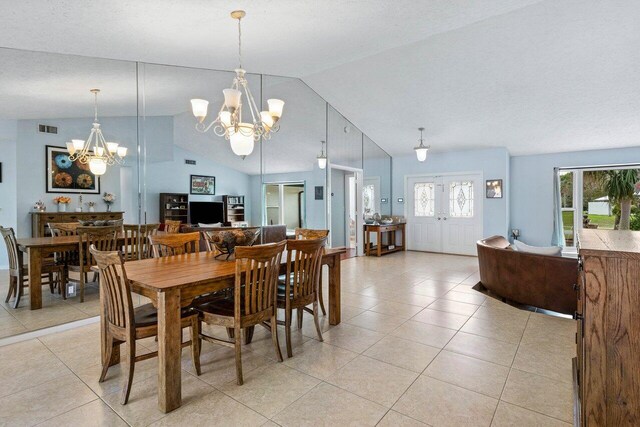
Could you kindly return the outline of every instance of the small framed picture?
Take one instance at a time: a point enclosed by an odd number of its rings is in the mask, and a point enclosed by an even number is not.
[[[503,179],[495,179],[493,180],[486,180],[486,198],[494,199],[495,198],[503,198]]]
[[[215,195],[215,177],[211,176],[191,175],[190,178],[190,193],[200,195]]]
[[[323,200],[324,198],[324,187],[322,186],[315,186],[314,190],[315,194],[315,200]]]

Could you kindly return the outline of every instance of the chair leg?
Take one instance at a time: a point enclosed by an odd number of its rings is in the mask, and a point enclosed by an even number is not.
[[[54,294],[54,287],[55,283],[53,277],[53,273],[49,273],[48,276],[49,286],[51,295],[52,294]]]
[[[297,309],[297,323],[298,329],[300,329],[302,328],[303,320],[303,308],[301,307]]]
[[[198,376],[201,375],[200,357],[201,349],[200,326],[200,321],[195,315],[192,320],[191,327],[191,343],[192,357],[192,361],[195,371]]]
[[[15,292],[17,296],[16,288],[17,286],[17,277],[13,276],[10,276],[9,287],[7,295],[4,303],[8,303],[11,297]]]
[[[287,354],[288,358],[292,358],[291,332],[292,310],[289,308],[285,310],[285,332],[286,340]]]
[[[94,272],[92,280],[92,282],[97,282],[98,280],[98,273],[96,273]]]
[[[241,356],[241,350],[242,342],[240,325],[236,324],[234,329],[234,333],[235,339],[234,337],[235,347],[235,360],[236,366],[237,384],[242,386],[243,382],[242,363]]]
[[[317,333],[320,342],[324,341],[323,340],[323,339],[319,322],[318,302],[316,299],[313,303],[313,315]]]
[[[109,336],[108,338],[108,342],[105,349],[106,353],[103,363],[102,370],[99,380],[99,383],[101,383],[105,380],[108,370],[110,366],[109,362],[111,359],[113,351],[114,343],[113,337]]]
[[[16,298],[14,304],[14,309],[17,309],[19,305],[20,299],[22,297],[24,290],[23,291],[24,285],[24,280],[22,276],[16,278],[17,285],[16,288]]]
[[[323,316],[326,316],[326,312],[323,299],[323,287],[322,282],[323,284],[322,277],[322,273],[320,276],[318,288],[318,298],[321,310],[323,314]]]
[[[123,389],[122,396],[122,403],[123,405],[127,404],[130,394],[133,377],[134,376],[135,364],[136,345],[135,340],[129,344],[128,367],[128,375]]]
[[[277,357],[279,362],[283,362],[283,358],[279,344],[279,341],[277,331],[277,320],[275,312],[271,319],[271,331],[273,343],[275,348]]]
[[[233,328],[226,328],[228,337],[230,340],[234,339],[235,333]]]
[[[68,282],[69,277],[68,274],[68,270],[65,266],[61,274],[62,276],[62,280],[61,280],[59,292],[61,293],[63,300],[67,300],[66,290],[66,286]]]
[[[84,292],[85,284],[87,280],[87,274],[86,272],[84,273],[80,273],[80,279],[79,283],[80,293],[80,302],[84,302]]]

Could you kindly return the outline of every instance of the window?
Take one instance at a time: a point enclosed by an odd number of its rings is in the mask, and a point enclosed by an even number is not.
[[[451,182],[449,192],[449,215],[452,217],[469,218],[474,216],[473,208],[473,200],[474,196],[473,189],[473,181],[463,181],[461,182]]]
[[[264,204],[264,225],[275,225],[282,224],[286,225],[289,230],[305,227],[305,183],[295,182],[293,183],[265,183],[263,199]]]
[[[414,184],[414,217],[433,217],[435,209],[435,187],[434,183],[427,183],[423,182]]]

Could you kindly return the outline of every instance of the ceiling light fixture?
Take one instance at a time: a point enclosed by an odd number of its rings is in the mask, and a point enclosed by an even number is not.
[[[317,158],[319,168],[321,169],[325,169],[327,164],[327,158],[325,152],[325,141],[321,141],[322,146],[321,153]]]
[[[127,153],[127,148],[119,146],[119,144],[114,142],[106,142],[101,130],[98,118],[98,102],[97,100],[100,89],[91,89],[90,92],[94,94],[94,117],[93,126],[87,140],[75,139],[65,144],[70,155],[69,158],[72,162],[77,160],[84,164],[88,163],[92,173],[96,175],[102,175],[106,172],[107,166],[112,166],[115,164],[122,164]]]
[[[425,146],[424,144],[423,133],[424,129],[425,128],[421,127],[417,129],[420,131],[420,140],[419,138],[420,143],[419,146],[415,147],[414,150],[415,150],[418,161],[423,162],[426,160],[428,151],[430,148],[430,146]]]
[[[230,88],[223,90],[224,102],[215,120],[208,125],[203,124],[207,114],[209,101],[202,99],[191,99],[193,115],[197,118],[196,129],[204,134],[213,127],[214,133],[219,136],[223,136],[229,141],[233,152],[244,159],[248,155],[252,153],[254,146],[254,142],[258,142],[261,138],[270,139],[271,135],[279,130],[279,121],[282,115],[284,101],[277,99],[267,99],[268,111],[259,110],[251,93],[245,76],[246,72],[242,67],[241,20],[246,14],[244,10],[231,11],[231,18],[238,20],[238,46],[239,68],[235,69],[236,75]],[[249,106],[252,122],[242,122],[242,92],[243,90]]]

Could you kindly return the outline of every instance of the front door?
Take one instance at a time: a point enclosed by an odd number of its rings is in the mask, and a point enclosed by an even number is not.
[[[476,255],[476,241],[482,237],[481,181],[481,175],[454,175],[434,176],[410,177],[407,181],[407,217],[408,249],[411,250],[470,255]]]

